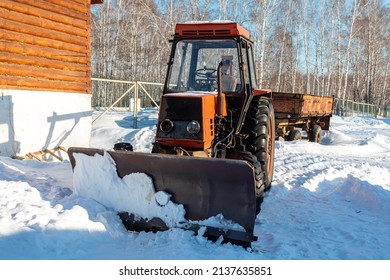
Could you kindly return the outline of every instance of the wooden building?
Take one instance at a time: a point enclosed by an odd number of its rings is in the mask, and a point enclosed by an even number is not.
[[[102,0],[0,0],[0,156],[13,156],[22,155],[32,152],[64,146],[89,146],[91,122],[90,66],[90,10],[91,4],[102,3]]]

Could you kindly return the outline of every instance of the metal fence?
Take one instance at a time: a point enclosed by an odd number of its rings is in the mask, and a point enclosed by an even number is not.
[[[92,107],[97,108],[104,108],[101,114],[96,117],[93,122],[97,120],[115,107],[126,108],[133,113],[133,127],[137,129],[138,117],[138,113],[141,108],[159,107],[160,97],[162,93],[163,83],[132,81],[117,80],[97,78],[92,78]],[[385,107],[379,113],[376,105],[335,98],[334,111],[334,115],[345,116],[366,116],[390,118],[390,107]]]
[[[115,107],[124,108],[128,108],[129,111],[133,112],[133,127],[137,129],[138,123],[138,113],[141,108],[159,107],[160,97],[162,93],[163,83],[132,81],[115,80],[98,78],[92,78],[92,107],[97,108],[105,108],[93,121],[93,123]]]
[[[335,98],[334,111],[334,115],[345,116],[366,116],[379,117],[390,118],[390,107],[384,107],[382,111],[378,112],[378,106],[376,105],[365,103],[357,102],[349,100],[345,100],[337,98]]]
[[[380,115],[385,118],[390,118],[390,107],[385,107],[382,114]]]

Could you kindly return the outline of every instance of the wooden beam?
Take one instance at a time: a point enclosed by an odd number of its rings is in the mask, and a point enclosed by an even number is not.
[[[29,44],[22,43],[18,42],[4,42],[0,40],[0,52],[6,53],[7,52],[11,54],[17,54],[34,57],[39,57],[51,59],[58,61],[68,62],[80,64],[88,64],[87,58],[87,54],[83,54],[75,52],[65,50],[61,50],[48,47],[36,46]]]
[[[77,53],[84,54],[87,52],[87,40],[84,41],[85,45],[84,46],[72,44],[51,39],[44,38],[26,34],[21,34],[17,32],[1,29],[0,35],[0,39],[4,41],[22,42],[22,43],[39,46],[48,47],[61,50],[65,50],[72,51]]]
[[[51,155],[52,157],[60,161],[63,161],[63,159],[61,155],[61,151],[65,152],[66,154],[66,150],[64,147],[60,146],[53,149],[44,149],[43,151],[31,152],[23,156],[16,156],[12,158],[20,160],[32,159],[35,159],[39,161],[45,161],[47,160],[46,155],[47,157],[47,154]],[[54,153],[56,153],[57,151],[58,155]]]
[[[52,156],[60,161],[63,161],[63,158],[55,154],[53,150],[46,149],[42,152],[50,154]]]
[[[47,91],[65,92],[84,93],[90,93],[90,90],[86,82],[82,83],[76,82],[69,82],[51,80],[20,76],[4,76],[0,75],[1,85],[1,89],[22,89],[26,90]]]
[[[0,0],[0,89],[19,89],[35,91],[46,91],[90,93],[90,0],[71,0],[67,1],[49,0]]]
[[[21,65],[12,64],[8,63],[4,63],[0,62],[0,75],[11,76],[21,76],[47,79],[74,82],[86,82],[87,80],[86,72],[84,71],[58,70],[60,69],[47,68],[35,66]]]
[[[33,57],[26,55],[14,53],[8,53],[0,51],[0,63],[6,63],[10,64],[35,66],[39,67],[48,68],[52,68],[56,69],[65,70],[78,71],[85,72],[87,67],[86,63],[80,64],[82,63],[75,63],[38,57]]]
[[[83,20],[85,16],[89,11],[87,5],[87,0],[83,0],[85,3],[76,3],[72,1],[47,0],[33,0],[35,1],[27,0],[14,0],[12,1],[32,6],[46,11],[55,12],[55,13],[69,16]]]
[[[80,28],[87,28],[86,20],[77,19],[67,15],[63,15],[43,9],[32,6],[30,5],[36,1],[28,1],[27,0],[28,4],[23,4],[21,3],[15,4],[14,0],[0,0],[0,7],[18,12],[24,14],[37,17],[42,18],[72,26]]]
[[[42,18],[39,18],[34,16],[30,16],[3,8],[0,7],[0,18],[2,18],[29,25],[33,27],[42,28],[53,31],[63,32],[74,36],[85,37],[88,35],[88,28],[83,28],[71,27],[67,25]]]
[[[61,31],[54,31],[46,28],[38,27],[35,25],[19,23],[24,20],[15,17],[11,19],[5,19],[8,17],[6,16],[2,18],[2,13],[3,11],[0,7],[0,30],[2,29],[34,36],[72,44],[84,46],[89,42],[86,42],[88,33],[85,34],[84,37],[76,36],[68,33],[66,29]]]

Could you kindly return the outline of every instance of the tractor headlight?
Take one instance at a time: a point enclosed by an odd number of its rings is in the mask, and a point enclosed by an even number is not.
[[[200,131],[200,125],[198,121],[194,120],[190,122],[189,122],[187,126],[187,132],[193,135],[196,134],[198,134]]]
[[[164,133],[168,133],[173,130],[174,125],[172,121],[168,119],[163,120],[160,124],[160,130],[164,132]]]

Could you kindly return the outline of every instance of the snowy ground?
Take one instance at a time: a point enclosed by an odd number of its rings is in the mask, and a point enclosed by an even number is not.
[[[51,259],[72,260],[96,259],[135,260],[159,259],[164,260],[377,260],[390,260],[390,120],[359,117],[342,118],[335,116],[331,122],[331,130],[323,133],[322,145],[305,141],[291,142],[277,141],[276,146],[276,155],[274,180],[271,190],[267,192],[261,211],[256,220],[255,233],[260,239],[249,249],[229,244],[215,244],[200,236],[195,236],[193,232],[175,229],[159,233],[132,233],[125,230],[114,210],[91,199],[76,194],[73,186],[71,165],[68,161],[43,163],[32,160],[19,161],[0,156],[0,260],[19,260]],[[91,147],[110,148],[117,141],[132,141],[136,151],[149,152],[155,131],[154,125],[157,115],[155,111],[145,110],[140,114],[139,129],[132,129],[133,119],[127,112],[109,113],[94,123]]]

